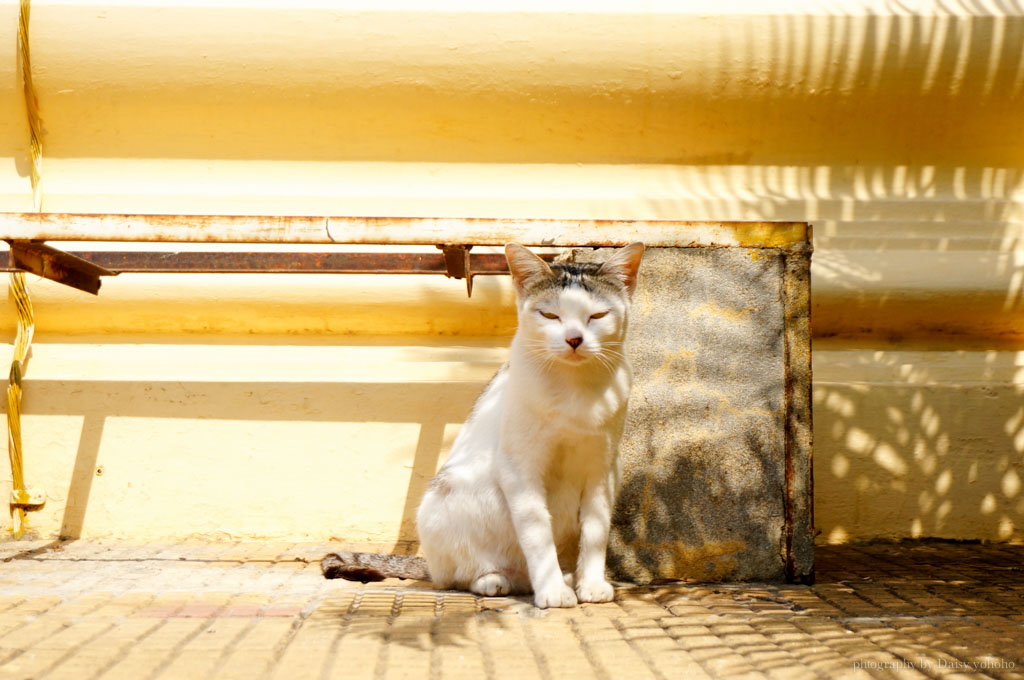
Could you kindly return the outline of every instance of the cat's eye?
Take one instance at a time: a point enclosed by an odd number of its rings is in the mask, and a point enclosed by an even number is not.
[[[560,318],[556,315],[545,311],[539,310],[538,310],[541,315],[545,318],[553,320],[557,320]]]
[[[594,320],[603,318],[604,317],[608,314],[608,311],[604,311],[592,315],[590,316],[590,320]]]

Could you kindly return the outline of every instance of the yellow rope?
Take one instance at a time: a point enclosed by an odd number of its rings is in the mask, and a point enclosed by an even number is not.
[[[42,211],[42,124],[39,112],[38,99],[34,86],[32,75],[29,40],[30,0],[20,0],[18,41],[24,94],[30,133],[31,177],[34,207],[38,211]]]
[[[22,392],[22,379],[25,362],[34,331],[34,321],[32,305],[25,284],[25,276],[23,272],[11,272],[10,277],[10,285],[14,296],[18,317],[18,323],[7,393],[9,454],[12,474],[12,497],[11,512],[14,523],[12,530],[16,537],[22,537],[27,525],[24,505],[14,505],[15,501],[22,504],[28,502],[28,493],[25,489],[22,455],[22,445],[20,419]]]
[[[21,537],[27,528],[26,509],[31,500],[25,486],[22,449],[21,424],[22,377],[34,330],[33,310],[25,283],[25,275],[21,272],[11,272],[10,277],[10,287],[14,297],[18,316],[17,330],[7,392],[7,414],[9,453],[12,476],[11,512],[13,524],[12,531],[15,537]],[[42,128],[37,98],[32,78],[29,39],[30,0],[20,0],[18,43],[24,95],[30,133],[31,177],[34,207],[38,211],[42,211]]]

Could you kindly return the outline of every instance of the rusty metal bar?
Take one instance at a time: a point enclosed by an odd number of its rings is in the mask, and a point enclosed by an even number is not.
[[[621,246],[640,240],[650,247],[709,247],[792,248],[809,240],[810,226],[802,222],[725,222],[444,218],[379,218],[312,216],[166,215],[39,213],[0,213],[0,239],[59,241],[141,241],[247,243],[418,245],[452,244],[501,245],[511,240],[528,246]]]
[[[111,275],[119,273],[331,273],[354,274],[449,274],[444,253],[364,252],[360,253],[298,252],[154,251],[73,251],[66,254],[100,267]],[[507,263],[502,254],[470,254],[469,269],[473,276],[508,274]],[[19,271],[6,252],[0,252],[0,271]],[[547,254],[541,257],[550,260],[555,256]]]
[[[13,271],[28,271],[38,275],[95,295],[99,293],[101,276],[113,276],[117,273],[85,259],[41,243],[18,241],[10,241],[9,263]]]
[[[446,267],[446,276],[457,279],[466,279],[467,296],[471,297],[473,285],[473,277],[475,273],[472,268],[472,262],[470,252],[472,245],[445,245],[437,247],[442,250]]]

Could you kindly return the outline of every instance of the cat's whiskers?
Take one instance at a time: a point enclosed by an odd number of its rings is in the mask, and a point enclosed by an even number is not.
[[[617,367],[617,362],[603,352],[598,352],[594,356],[606,369],[610,371],[614,371]]]
[[[606,343],[602,345],[600,352],[621,358],[624,358],[624,354],[621,350],[623,343]]]
[[[613,350],[602,350],[601,355],[607,358],[616,360],[621,361],[625,359],[625,355],[623,353]]]
[[[551,368],[557,358],[548,350],[548,346],[546,342],[542,340],[527,340],[525,348],[525,352],[526,356],[537,361],[538,368],[545,371]]]
[[[523,344],[524,354],[532,360],[539,369],[546,371],[555,367],[560,366],[559,355],[551,351],[549,343],[545,339],[525,338]],[[625,354],[617,349],[623,346],[622,342],[601,343],[597,349],[589,348],[586,354],[580,353],[586,359],[592,359],[604,369],[610,372],[614,372],[620,363],[626,360]]]

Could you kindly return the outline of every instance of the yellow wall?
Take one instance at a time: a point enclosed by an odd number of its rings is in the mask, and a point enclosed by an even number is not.
[[[32,64],[44,126],[44,209],[52,211],[687,219],[810,220],[815,226],[814,287],[816,512],[822,540],[912,536],[1020,539],[1024,525],[1021,289],[1024,282],[1024,105],[1024,11],[1007,6],[822,2],[671,3],[488,3],[443,2],[424,12],[411,2],[118,2],[32,2]],[[408,521],[415,498],[490,372],[500,363],[514,319],[507,280],[479,279],[469,301],[461,284],[438,277],[125,275],[107,281],[98,299],[30,277],[39,328],[26,382],[26,465],[29,484],[46,489],[50,500],[30,520],[40,532],[134,537],[201,536],[328,538],[389,547],[412,538]],[[0,211],[32,209],[24,103],[15,59],[17,3],[0,4],[0,125]],[[9,299],[0,328],[11,339],[15,312]]]

